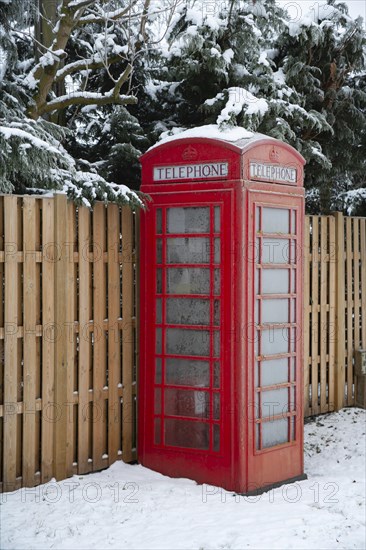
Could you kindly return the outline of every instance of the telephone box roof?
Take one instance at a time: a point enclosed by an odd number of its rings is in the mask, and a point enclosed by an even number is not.
[[[283,147],[289,150],[298,157],[298,160],[304,165],[306,161],[293,147],[284,142],[261,133],[253,132],[247,130],[241,127],[233,127],[222,130],[214,124],[192,128],[166,137],[148,149],[146,153],[141,158],[145,158],[155,153],[157,149],[164,149],[181,143],[194,141],[211,143],[217,145],[221,141],[222,147],[237,151],[239,154],[244,152],[251,148],[260,144],[259,142],[267,143],[271,142],[275,145]]]

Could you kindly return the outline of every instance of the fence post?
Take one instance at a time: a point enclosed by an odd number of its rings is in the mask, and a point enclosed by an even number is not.
[[[336,326],[335,365],[335,400],[334,407],[335,411],[340,410],[344,405],[345,381],[345,286],[344,243],[344,218],[342,212],[335,212],[335,218],[336,250],[336,316],[335,314]]]
[[[68,293],[68,275],[67,270],[68,266],[67,255],[67,200],[66,195],[60,194],[55,194],[54,228],[56,256],[55,261],[54,298],[55,296],[55,318],[56,322],[55,331],[55,359],[54,363],[55,369],[55,411],[54,448],[54,473],[57,480],[61,480],[66,478],[66,455],[67,433],[67,328],[66,305]]]

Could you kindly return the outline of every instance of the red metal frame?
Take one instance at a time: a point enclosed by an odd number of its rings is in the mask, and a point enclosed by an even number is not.
[[[254,140],[243,146],[212,139],[182,139],[154,148],[142,157],[143,191],[150,194],[153,200],[147,212],[141,216],[141,328],[140,347],[138,456],[142,464],[174,477],[189,477],[199,482],[217,485],[240,492],[246,492],[303,475],[302,363],[302,341],[296,343],[296,377],[294,382],[290,377],[290,358],[288,362],[288,381],[263,389],[255,387],[255,338],[257,329],[254,325],[254,309],[257,301],[269,299],[255,294],[255,273],[262,263],[248,259],[255,239],[280,238],[302,243],[304,196],[302,181],[304,160],[291,147],[270,138]],[[202,388],[164,383],[165,343],[165,328],[177,328],[187,330],[207,330],[207,325],[167,324],[164,305],[168,296],[185,299],[187,295],[167,295],[164,273],[167,269],[183,267],[206,268],[210,270],[210,292],[203,298],[210,301],[210,336],[209,357],[190,356],[194,359],[210,361],[210,385]],[[210,447],[206,450],[165,445],[163,431],[159,444],[154,443],[154,418],[160,418],[161,430],[164,417],[186,419],[180,415],[166,415],[163,393],[165,387],[181,391],[193,389],[209,396],[209,419],[186,417],[187,422],[204,422],[210,425]],[[255,418],[255,395],[272,389],[287,388],[289,393],[294,386],[296,395],[296,409],[285,414],[286,418],[296,418],[296,437],[292,440],[288,421],[288,442],[268,448],[256,448],[255,431],[265,420]],[[218,181],[153,182],[153,166],[168,166],[199,162],[215,162],[224,160],[229,163],[228,177]],[[206,233],[166,233],[166,208],[190,206],[210,207],[210,231]],[[167,263],[165,244],[169,238],[208,238],[211,244],[209,261],[205,263],[179,264]],[[254,159],[267,162],[274,156],[281,165],[295,166],[298,174],[296,185],[274,184],[248,180],[249,160]],[[290,220],[289,234],[256,234],[255,219],[257,207],[282,207],[296,212],[297,232],[293,233]],[[296,300],[296,322],[276,324],[276,328],[294,329],[302,335],[302,258],[298,259],[296,275],[296,294],[290,289],[288,296],[290,309],[292,300]],[[213,239],[221,238],[221,267],[220,329],[213,325],[214,304],[213,273],[215,269]],[[155,357],[156,297],[162,300],[162,318],[158,325],[162,332],[161,383],[155,384]],[[219,390],[213,387],[213,333],[221,332],[221,381]],[[214,234],[214,206],[221,206],[221,234]],[[221,397],[220,421],[213,418],[213,396],[218,392]],[[213,425],[221,425],[221,439],[219,452],[213,448]],[[154,397],[155,387],[161,391],[161,411],[154,415]],[[161,269],[163,280],[162,293],[156,294],[156,269]],[[162,214],[162,234],[156,234],[155,217],[159,208]],[[155,250],[157,239],[162,239],[162,262],[158,264]],[[271,268],[293,269],[290,256],[289,264],[270,265]],[[190,299],[201,299],[203,295],[189,295]],[[294,354],[289,349],[283,356],[290,357]],[[285,299],[287,295],[279,293],[278,298]],[[187,161],[187,155],[195,159]]]

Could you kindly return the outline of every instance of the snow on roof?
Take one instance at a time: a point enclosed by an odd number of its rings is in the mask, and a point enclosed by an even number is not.
[[[218,125],[214,124],[210,124],[186,130],[178,129],[174,129],[175,133],[172,135],[166,135],[163,133],[164,137],[150,148],[149,151],[160,145],[180,139],[189,138],[204,138],[217,139],[229,142],[236,142],[242,140],[247,140],[253,138],[255,134],[241,127],[228,127],[225,129],[220,129]]]

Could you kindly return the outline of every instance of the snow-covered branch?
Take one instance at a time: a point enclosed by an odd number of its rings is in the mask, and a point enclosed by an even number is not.
[[[116,54],[112,56],[105,59],[101,59],[97,60],[94,58],[82,59],[75,62],[69,64],[63,67],[57,71],[54,81],[55,83],[63,81],[67,76],[83,70],[95,70],[100,68],[107,67],[122,60],[121,56]]]
[[[132,71],[132,67],[129,63],[115,84],[114,88],[111,91],[104,94],[100,93],[84,92],[77,92],[61,96],[48,102],[40,109],[39,113],[40,115],[65,108],[72,105],[102,105],[115,104],[124,105],[137,103],[137,98],[132,95],[121,95],[120,92],[122,86],[128,79]]]

